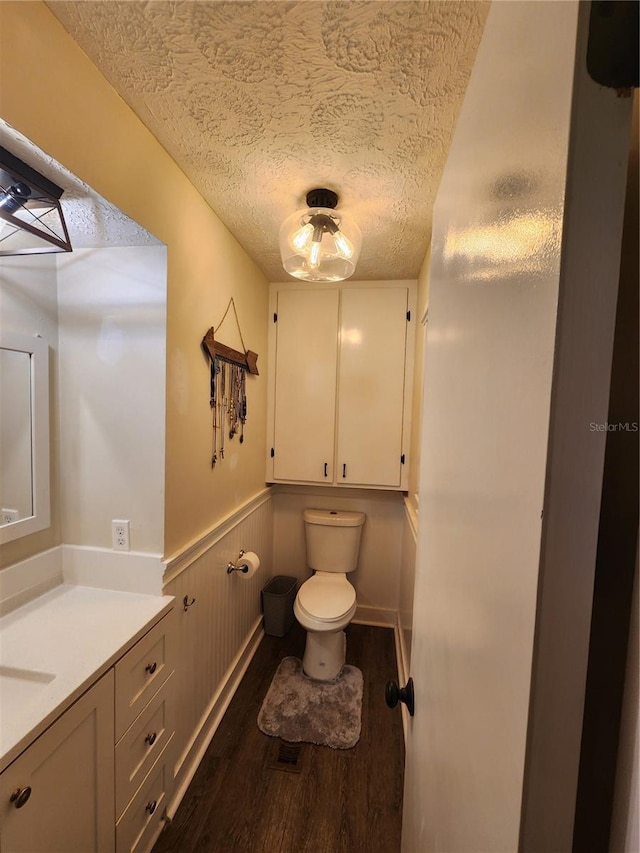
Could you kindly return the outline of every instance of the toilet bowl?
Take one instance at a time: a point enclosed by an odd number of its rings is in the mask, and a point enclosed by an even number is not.
[[[362,528],[366,516],[362,513],[319,510],[305,510],[304,515],[308,565],[315,573],[301,585],[294,603],[294,615],[307,633],[303,664],[303,669],[306,675],[317,680],[332,680],[340,674],[346,658],[346,636],[344,631],[356,612],[356,591],[347,578],[347,573],[356,569]]]

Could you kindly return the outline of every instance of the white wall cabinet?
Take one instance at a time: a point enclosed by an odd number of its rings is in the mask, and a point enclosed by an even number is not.
[[[0,850],[4,853],[114,853],[147,853],[161,829],[163,815],[173,788],[173,758],[171,744],[174,733],[174,706],[172,684],[175,644],[172,612],[168,614],[147,632],[133,647],[0,774]]]
[[[0,775],[0,795],[1,811],[0,848],[5,853],[34,853],[38,851],[55,851],[67,853],[95,853],[114,850],[114,722],[113,711],[114,675],[111,669]]]
[[[305,286],[284,284],[272,285],[271,302],[270,377],[267,481],[371,488],[406,489],[408,466],[408,431],[410,419],[415,282],[372,282]]]

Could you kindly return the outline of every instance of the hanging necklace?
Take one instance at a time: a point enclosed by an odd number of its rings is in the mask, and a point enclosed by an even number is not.
[[[244,426],[247,414],[246,391],[246,373],[243,369],[240,374],[240,414],[241,432],[239,441],[243,444],[244,438]]]
[[[226,400],[226,382],[228,365],[222,361],[221,370],[220,423],[220,431],[221,435],[220,442],[220,455],[223,460],[224,458],[225,428]]]
[[[211,361],[210,395],[210,406],[212,410],[213,432],[213,443],[211,463],[212,469],[217,461],[217,411],[216,388],[216,374],[219,370],[219,362],[217,358]]]

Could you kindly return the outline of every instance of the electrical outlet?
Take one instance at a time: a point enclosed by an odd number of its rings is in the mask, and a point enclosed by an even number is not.
[[[2,508],[0,518],[1,520],[1,524],[8,524],[19,520],[19,511],[16,509]]]
[[[130,551],[130,524],[129,520],[112,520],[112,546],[114,550],[126,551]]]

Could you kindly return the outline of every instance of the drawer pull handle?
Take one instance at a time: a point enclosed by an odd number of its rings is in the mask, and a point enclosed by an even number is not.
[[[32,791],[31,787],[28,786],[24,788],[19,788],[13,791],[10,797],[10,801],[16,809],[20,809],[26,804],[30,797]]]
[[[153,733],[148,734],[145,739],[145,742],[150,746],[152,746],[155,742],[157,737],[157,733],[153,731]]]
[[[145,810],[145,811],[149,813],[149,815],[153,815],[157,807],[157,802],[155,799],[154,801],[147,803]]]
[[[157,662],[152,662],[154,663],[149,664],[145,667],[145,671],[149,674],[152,675],[156,672],[157,666]]]

